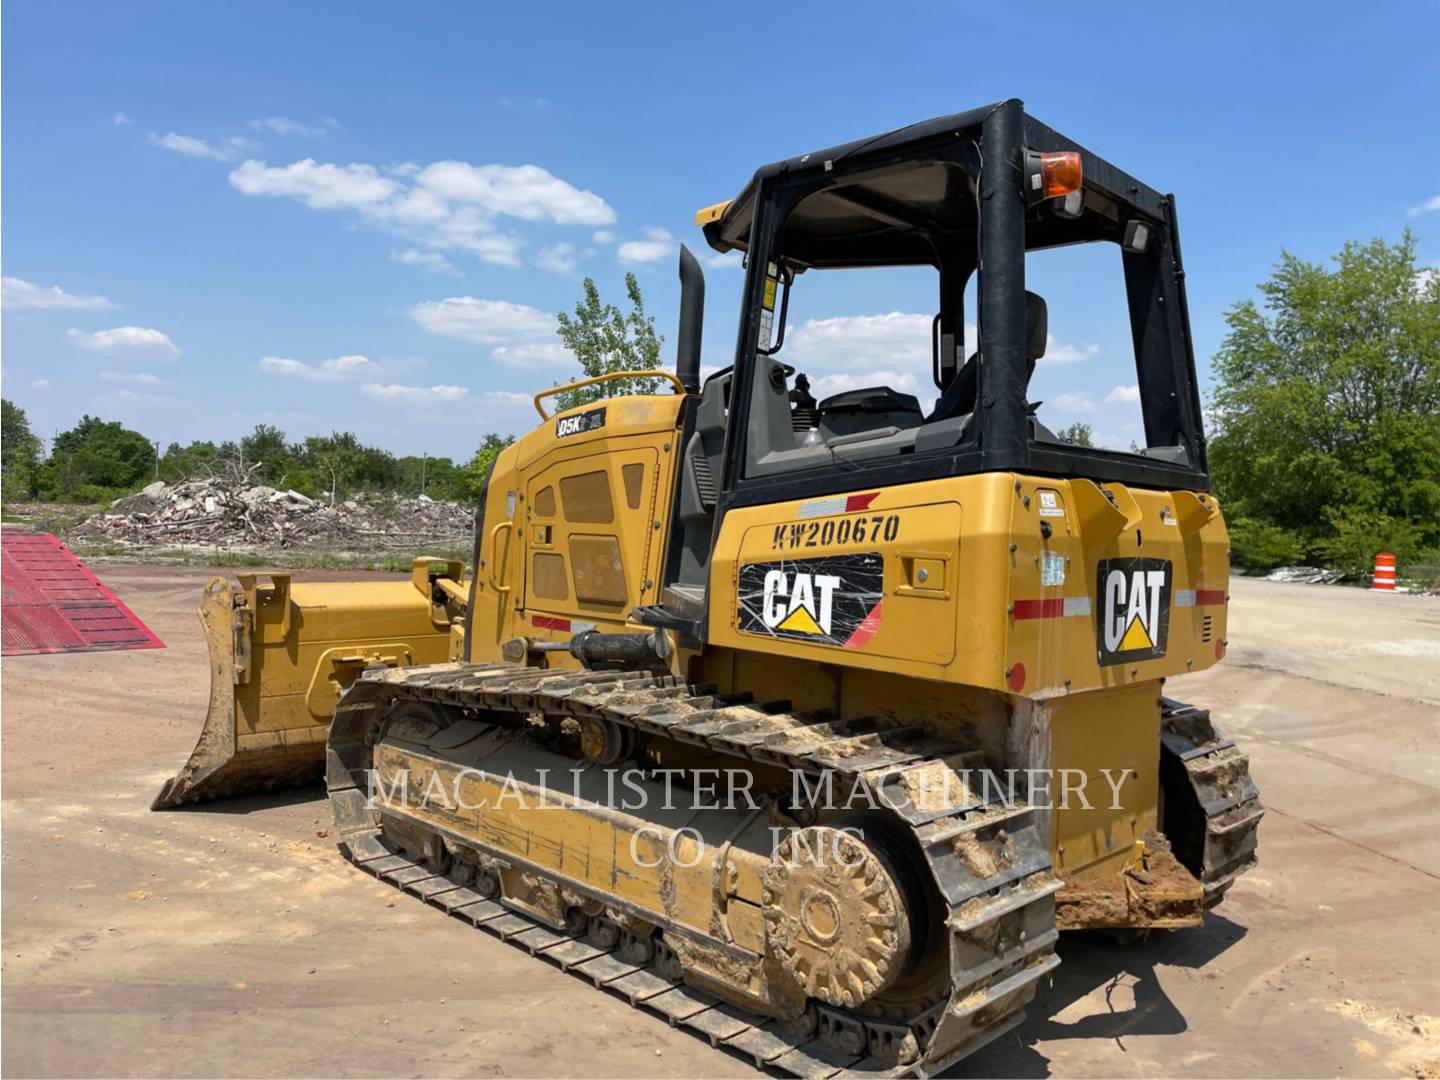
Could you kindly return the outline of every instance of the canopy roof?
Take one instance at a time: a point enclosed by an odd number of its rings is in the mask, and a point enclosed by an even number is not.
[[[935,263],[936,244],[950,237],[973,237],[977,221],[980,124],[998,106],[988,105],[761,167],[735,199],[699,211],[696,221],[716,251],[746,250],[760,185],[775,177],[799,187],[799,199],[787,215],[780,247],[786,261],[796,268]],[[1164,197],[1029,116],[1025,117],[1026,145],[1038,150],[1079,150],[1085,179],[1085,215],[1080,221],[1037,213],[1027,231],[1028,248],[1110,237],[1121,227],[1122,218],[1135,211],[1160,220],[1166,216]]]

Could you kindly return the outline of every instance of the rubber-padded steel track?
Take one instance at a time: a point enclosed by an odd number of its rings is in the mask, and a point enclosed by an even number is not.
[[[1062,886],[1052,872],[1043,821],[1027,805],[962,795],[963,804],[912,806],[903,799],[887,800],[909,830],[944,903],[943,933],[948,942],[950,982],[943,998],[906,1020],[879,1020],[860,1012],[818,1005],[815,1024],[805,1031],[749,1012],[661,973],[657,965],[630,963],[611,950],[540,923],[470,889],[385,841],[366,795],[374,741],[386,711],[401,701],[418,701],[470,710],[599,718],[746,759],[810,773],[828,770],[842,777],[862,776],[878,789],[905,784],[908,774],[945,759],[952,764],[967,748],[921,731],[789,710],[788,703],[754,704],[742,695],[716,695],[713,688],[689,686],[670,675],[537,670],[510,665],[449,665],[367,671],[343,696],[331,725],[327,756],[327,783],[342,850],[357,866],[441,909],[517,944],[763,1067],[801,1077],[932,1075],[1018,1025],[1040,979],[1056,967],[1053,895]],[[567,888],[602,895],[534,866]]]

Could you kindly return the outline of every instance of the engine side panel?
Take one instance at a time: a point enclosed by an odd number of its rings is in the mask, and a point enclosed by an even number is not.
[[[658,601],[678,446],[681,396],[615,397],[557,414],[499,454],[488,487],[476,588],[467,632],[472,635],[472,661],[497,660],[502,642],[519,636],[539,641],[564,640],[584,629],[623,630],[630,609]]]

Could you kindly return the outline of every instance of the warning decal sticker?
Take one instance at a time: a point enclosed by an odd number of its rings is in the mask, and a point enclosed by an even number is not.
[[[829,557],[746,564],[740,568],[737,618],[740,631],[849,648],[863,648],[880,626],[884,560],[879,552],[869,552]]]
[[[1172,564],[1168,560],[1137,557],[1100,560],[1097,569],[1097,659],[1100,666],[1160,658],[1166,654],[1172,587]]]

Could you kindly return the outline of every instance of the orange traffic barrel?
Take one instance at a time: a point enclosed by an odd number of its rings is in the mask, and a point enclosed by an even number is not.
[[[1376,555],[1372,584],[1372,590],[1387,591],[1394,591],[1395,587],[1396,563],[1396,558],[1393,554],[1381,552]]]

